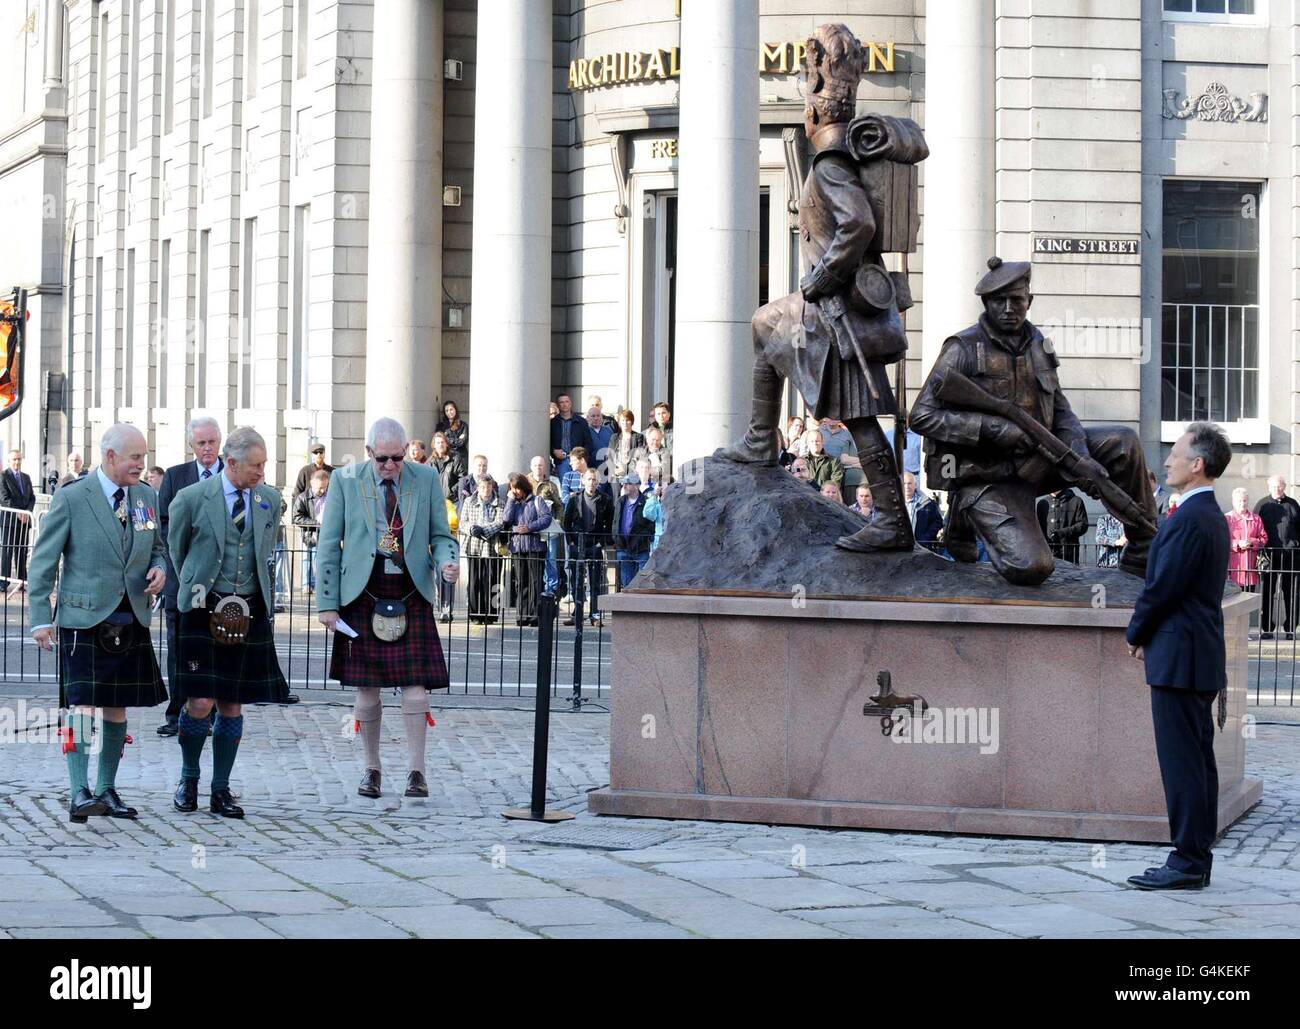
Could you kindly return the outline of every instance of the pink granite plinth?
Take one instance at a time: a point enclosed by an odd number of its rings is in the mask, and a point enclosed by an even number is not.
[[[1132,609],[1001,604],[877,602],[626,592],[601,601],[613,613],[613,671],[610,787],[588,796],[592,812],[617,815],[1120,841],[1169,842],[1143,664],[1128,657],[1124,634]],[[1259,597],[1240,593],[1225,599],[1229,719],[1215,740],[1220,779],[1220,828],[1228,826],[1261,799],[1261,783],[1246,777],[1242,717],[1246,711],[1247,624]],[[878,715],[863,715],[881,669],[891,671],[895,693],[925,697],[932,714],[886,737]]]

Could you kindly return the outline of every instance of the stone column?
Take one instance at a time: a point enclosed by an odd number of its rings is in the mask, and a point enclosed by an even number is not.
[[[488,455],[493,475],[501,482],[509,472],[526,472],[532,455],[547,452],[547,410],[551,379],[552,201],[552,97],[553,93],[552,6],[550,0],[480,0],[478,7],[474,145],[470,377],[471,451]]]
[[[972,291],[995,247],[995,101],[993,5],[962,0],[929,0],[926,10],[926,72],[925,135],[931,151],[923,166],[923,333],[922,374],[928,373],[946,337],[975,321],[981,309]]]
[[[441,381],[443,97],[443,0],[385,0],[374,5],[371,108],[365,407],[367,425],[380,415],[397,418],[411,435],[427,440],[436,420]]]
[[[758,303],[759,208],[759,17],[757,0],[712,0],[682,4],[676,304],[676,374],[674,384],[674,463],[707,454],[741,436],[747,424],[751,407],[753,354],[751,319]]]
[[[43,16],[44,58],[44,68],[43,85],[46,92],[63,87],[63,29],[64,7],[63,0],[46,0]]]

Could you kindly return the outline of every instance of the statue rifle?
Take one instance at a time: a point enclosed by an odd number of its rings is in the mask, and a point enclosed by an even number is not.
[[[1076,482],[1082,477],[1079,471],[1080,456],[1044,426],[1016,404],[992,396],[960,372],[950,371],[942,373],[934,392],[935,397],[953,407],[999,416],[1012,422],[1028,436],[1038,452],[1056,467],[1067,480]],[[1096,482],[1097,496],[1124,521],[1146,529],[1154,534],[1157,529],[1131,496],[1107,477]]]

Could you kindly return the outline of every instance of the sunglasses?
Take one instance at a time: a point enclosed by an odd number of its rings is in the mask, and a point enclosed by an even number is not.
[[[374,455],[373,459],[376,464],[384,464],[388,462],[401,463],[404,459],[404,454],[399,453],[395,455]]]

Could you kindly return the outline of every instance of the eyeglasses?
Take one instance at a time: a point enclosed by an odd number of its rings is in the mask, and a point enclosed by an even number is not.
[[[390,462],[397,464],[404,460],[404,455],[399,453],[395,455],[380,455],[376,454],[373,459],[376,464],[384,464]]]

